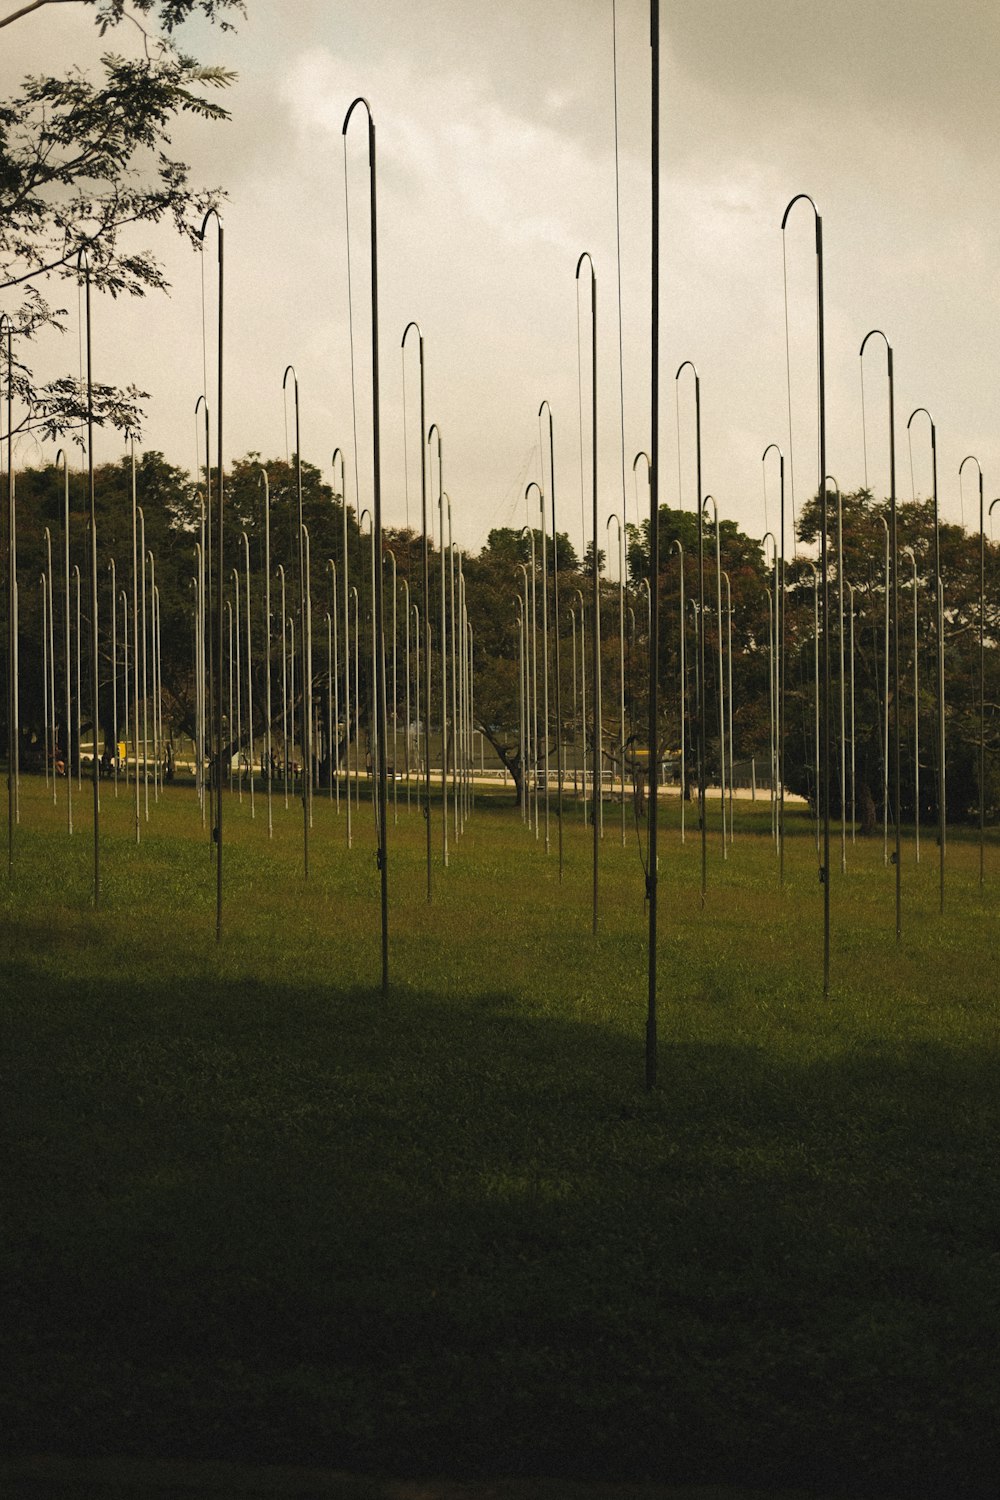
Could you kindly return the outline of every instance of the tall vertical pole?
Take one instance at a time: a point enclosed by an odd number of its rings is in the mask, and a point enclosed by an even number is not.
[[[0,317],[0,338],[6,333],[7,344],[6,355],[7,394],[6,404],[7,474],[7,525],[6,548],[8,569],[7,608],[7,705],[8,761],[7,783],[8,797],[8,877],[13,879],[16,784],[16,749],[15,726],[17,715],[14,684],[16,672],[15,655],[16,561],[12,415],[13,397],[12,324],[8,315],[4,312]],[[67,758],[67,779],[69,779],[69,762]]]
[[[897,942],[901,941],[901,850],[900,805],[901,778],[899,720],[899,641],[898,542],[895,455],[894,385],[893,350],[884,333],[877,328],[865,335],[859,353],[861,357],[868,339],[876,335],[882,338],[886,346],[889,407],[890,518],[888,533],[889,551],[889,570],[887,576],[887,595],[891,610],[888,627],[891,644],[891,683],[887,676],[886,686],[887,702],[891,696],[891,750],[894,839],[895,891],[895,933]],[[885,781],[888,787],[888,764]]]
[[[699,825],[701,836],[701,905],[704,910],[707,892],[706,750],[705,661],[704,540],[704,508],[702,496],[702,470],[700,404],[700,377],[693,361],[687,360],[680,365],[675,375],[675,385],[685,368],[690,368],[694,378],[696,457],[696,507],[698,523],[698,597],[696,613],[697,631],[696,668],[697,760]]]
[[[966,463],[975,462],[978,473],[979,524],[980,536],[979,559],[979,610],[978,633],[979,681],[979,736],[978,759],[979,803],[979,884],[982,891],[985,878],[985,665],[984,642],[985,580],[985,545],[983,475],[978,460],[972,455],[967,455],[959,467],[959,480]]]
[[[729,817],[729,836],[732,844],[734,833],[734,820],[733,813],[734,799],[733,690],[732,610],[730,574],[724,570],[722,575],[726,591],[727,653],[727,712],[728,724],[727,728],[729,763],[728,768]]]
[[[265,550],[264,566],[265,578],[265,733],[265,752],[267,763],[267,778],[266,782],[268,833],[269,840],[273,836],[272,784],[273,778],[273,763],[271,729],[272,712],[271,695],[271,612],[270,589],[271,580],[270,559],[270,502],[268,474],[262,467],[259,472],[259,482],[263,491]]]
[[[459,632],[456,614],[455,589],[455,557],[453,541],[451,497],[445,494],[448,529],[449,620],[450,624],[451,667],[451,716],[452,750],[451,758],[452,804],[455,837],[457,842],[459,834],[458,771],[459,753],[459,705],[457,687],[457,661]],[[537,825],[537,790],[536,786],[536,829]]]
[[[331,767],[330,776],[335,789],[336,808],[339,815],[341,798],[340,785],[340,716],[338,667],[339,663],[338,596],[337,569],[333,559],[329,558],[326,563],[331,576],[332,597],[330,622],[331,630],[329,645],[330,677],[328,699],[332,701],[332,716],[329,720],[329,730]]]
[[[686,842],[686,828],[685,807],[687,786],[685,702],[686,694],[686,634],[684,552],[682,541],[675,537],[670,550],[677,549],[679,560],[679,714],[680,736],[680,820],[681,842]]]
[[[404,332],[400,346],[404,345],[411,326],[417,332],[420,383],[421,483],[421,529],[422,602],[424,631],[424,769],[424,815],[426,827],[426,891],[428,904],[432,898],[432,836],[430,810],[431,777],[430,773],[429,736],[431,704],[432,669],[428,523],[427,510],[427,472],[430,456],[424,452],[424,433],[426,429],[424,355],[423,337],[418,325],[411,320]],[[419,724],[420,712],[419,671],[418,669],[417,718]],[[440,476],[440,433],[438,433],[438,452]]]
[[[245,529],[241,534],[245,560],[245,613],[248,741],[249,751],[248,756],[251,818],[255,818],[253,756],[254,752],[253,698],[252,681],[251,595],[249,541]]]
[[[914,811],[915,863],[920,864],[920,787],[919,764],[919,666],[918,643],[918,586],[917,565],[914,551],[910,546],[903,549],[903,556],[909,556],[912,570],[913,673],[914,733]]]
[[[561,673],[559,591],[558,538],[556,523],[556,495],[554,469],[553,417],[548,401],[543,399],[538,414],[540,422],[543,409],[547,411],[549,466],[549,489],[553,540],[553,607],[552,611],[554,640],[555,698],[557,753],[557,814],[559,849],[559,879],[563,877],[563,793],[565,768],[564,759],[561,689]],[[548,689],[548,671],[546,654],[546,696]],[[548,723],[548,712],[546,707],[546,726]]]
[[[363,98],[353,100],[346,114],[343,126],[346,172],[346,134],[351,115],[357,104],[362,103],[368,116],[370,200],[372,399],[374,491],[374,546],[378,564],[376,569],[374,609],[377,633],[376,670],[376,726],[381,719],[382,732],[378,736],[378,841],[377,862],[380,873],[381,919],[382,995],[387,996],[389,980],[388,921],[387,798],[387,777],[385,721],[385,682],[381,496],[378,313],[376,150],[375,126],[370,108]]]
[[[830,827],[829,786],[830,718],[829,709],[830,674],[829,667],[829,608],[828,529],[826,475],[825,346],[824,286],[822,220],[812,199],[803,193],[793,198],[786,207],[781,226],[783,234],[792,207],[802,198],[809,203],[814,213],[817,293],[818,418],[819,440],[818,489],[821,513],[821,569],[823,604],[823,685],[821,785],[818,789],[818,800],[822,805],[823,845],[820,875],[823,886],[824,925],[823,980],[824,997],[829,994],[830,944],[830,903],[829,848]]]
[[[343,621],[345,677],[345,766],[346,840],[349,849],[352,845],[351,788],[351,758],[350,751],[351,729],[351,711],[350,598],[348,528],[344,455],[339,447],[334,450],[331,465],[335,473],[338,456],[340,460],[340,489],[342,512]]]
[[[616,513],[612,513],[606,520],[606,531],[610,546],[610,527],[613,520],[616,524],[618,548],[619,596],[619,727],[621,786],[621,842],[624,849],[626,842],[625,794],[625,668],[624,663],[625,613],[624,590],[624,560],[622,522]]]
[[[854,625],[855,618],[854,587],[848,580],[847,585],[850,596],[849,647],[850,713],[850,795],[852,835],[852,843],[856,841],[856,805],[855,712],[856,706],[855,683],[855,648]]]
[[[222,222],[216,210],[211,208],[204,217],[199,235],[203,243],[209,218],[214,217],[217,225],[218,269],[217,376],[217,468],[216,585],[216,631],[215,680],[220,684],[215,694],[215,784],[216,794],[214,834],[216,849],[216,939],[221,942],[222,930],[223,879],[223,836],[222,717],[221,692],[223,648],[224,594],[224,477],[223,410],[224,346],[223,335],[224,285],[224,239]]]
[[[657,856],[659,757],[658,743],[659,541],[659,191],[659,103],[660,97],[659,0],[651,0],[652,99],[651,104],[651,220],[652,224],[651,285],[651,433],[650,492],[650,602],[648,754],[649,775],[648,848],[646,880],[648,915],[647,1012],[645,1050],[645,1082],[647,1091],[655,1086],[657,1070],[657,914],[658,880]]]
[[[99,731],[98,594],[96,506],[93,443],[94,414],[93,409],[92,345],[90,286],[90,260],[86,249],[82,247],[77,257],[78,274],[85,256],[84,288],[87,400],[87,445],[89,517],[91,639],[91,703],[93,730],[92,780],[94,824],[93,901],[95,908],[100,905],[100,828],[98,735]]]
[[[939,910],[943,914],[945,902],[946,802],[945,662],[943,583],[941,573],[936,434],[935,424],[925,406],[912,411],[907,424],[908,432],[915,417],[920,413],[926,416],[929,422],[932,465],[932,492],[934,527],[934,559],[935,599],[937,615],[936,628],[937,676],[938,841],[939,849]]]
[[[299,634],[302,656],[303,711],[301,716],[303,760],[302,796],[304,879],[309,876],[309,831],[312,820],[312,804],[311,685],[309,671],[310,622],[308,618],[309,603],[306,564],[306,546],[303,516],[303,498],[300,423],[299,385],[294,367],[289,363],[283,374],[282,388],[284,393],[287,387],[288,375],[292,376],[295,419],[295,444],[299,578]]]
[[[585,251],[579,256],[575,274],[578,283],[583,262],[587,260],[590,272],[591,338],[591,466],[592,534],[593,541],[592,562],[593,639],[592,643],[593,665],[594,738],[592,920],[592,931],[596,935],[598,926],[599,876],[599,848],[603,806],[602,783],[602,721],[600,647],[601,634],[600,619],[600,586],[597,469],[597,298],[596,275],[590,254]]]
[[[786,611],[785,582],[786,533],[785,526],[785,463],[783,454],[778,444],[772,443],[763,451],[762,465],[773,448],[779,459],[780,511],[780,539],[775,562],[775,636],[776,668],[775,672],[776,694],[775,719],[777,802],[777,830],[779,861],[779,884],[784,884],[784,772],[785,626]]]
[[[109,569],[111,576],[111,652],[112,674],[112,729],[114,740],[114,750],[112,759],[114,783],[114,794],[117,799],[118,781],[118,763],[117,744],[118,740],[117,653],[117,594],[115,558],[109,559]]]
[[[720,752],[720,783],[722,820],[722,846],[723,858],[727,859],[726,804],[726,774],[725,765],[726,743],[724,692],[722,616],[721,595],[721,547],[719,518],[717,504],[713,496],[709,495],[704,498],[702,509],[711,501],[713,508],[715,530],[717,661],[719,718]]]
[[[55,461],[57,465],[62,461],[63,479],[63,525],[64,529],[63,546],[64,650],[64,700],[66,745],[65,750],[65,760],[67,791],[67,832],[71,835],[73,831],[72,810],[72,733],[71,710],[71,626],[70,563],[70,520],[68,459],[63,449],[57,452]],[[126,695],[127,691],[127,675],[126,671]]]
[[[277,569],[280,583],[282,659],[282,744],[283,766],[284,805],[288,809],[288,780],[289,758],[288,733],[288,675],[287,630],[285,576],[283,565],[279,564]]]
[[[58,797],[55,764],[56,734],[57,725],[55,703],[56,660],[54,646],[54,604],[55,598],[52,559],[52,541],[50,528],[46,527],[48,622],[48,651],[49,673],[48,701],[51,730],[53,804],[57,805]],[[115,787],[117,796],[117,753],[115,759]],[[117,609],[116,599],[113,595],[113,611]]]

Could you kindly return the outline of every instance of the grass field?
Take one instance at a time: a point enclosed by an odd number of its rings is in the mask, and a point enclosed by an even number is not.
[[[86,785],[72,839],[41,782],[26,780],[12,886],[3,888],[4,1231],[0,1317],[0,1429],[6,1454],[311,1465],[400,1478],[523,1476],[789,1489],[828,1496],[995,1496],[1000,1486],[1000,1250],[998,994],[1000,847],[992,834],[982,895],[974,840],[950,840],[946,914],[938,915],[936,848],[926,834],[920,866],[904,845],[904,940],[894,944],[893,881],[879,838],[849,847],[849,874],[834,873],[832,996],[821,998],[821,894],[808,812],[791,818],[785,889],[779,891],[765,803],[741,804],[729,860],[710,835],[708,905],[700,910],[698,836],[680,842],[671,800],[661,841],[659,1088],[643,1089],[646,960],[643,877],[634,830],[622,850],[616,811],[609,811],[601,856],[601,932],[590,935],[590,839],[577,808],[567,813],[565,875],[529,834],[507,801],[482,798],[445,871],[434,809],[434,904],[425,903],[422,818],[404,807],[390,832],[391,994],[380,996],[378,883],[370,808],[356,814],[353,850],[331,805],[317,800],[309,882],[301,878],[301,812],[277,802],[271,843],[262,802],[227,800],[225,940],[214,942],[214,863],[189,790],[170,788],[135,845],[129,798],[102,787],[103,908],[90,908],[92,850]]]

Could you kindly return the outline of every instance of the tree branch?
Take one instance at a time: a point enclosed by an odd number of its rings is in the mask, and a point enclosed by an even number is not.
[[[0,18],[0,29],[49,4],[70,3],[80,3],[80,0],[30,0],[30,2],[8,16]]]

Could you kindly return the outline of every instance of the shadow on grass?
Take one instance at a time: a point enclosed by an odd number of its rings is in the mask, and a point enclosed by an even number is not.
[[[1000,1469],[995,1331],[1000,1310],[1000,1200],[995,1167],[1000,1071],[996,1054],[887,1042],[799,1068],[749,1045],[663,1045],[659,1092],[642,1094],[639,1017],[634,1045],[599,1027],[560,1021],[489,992],[446,1003],[435,997],[237,985],[148,984],[128,991],[40,981],[28,962],[14,972],[6,1025],[6,1222],[0,1340],[6,1377],[0,1417],[6,1451],[314,1464],[380,1475],[527,1476],[789,1487],[848,1495],[993,1496]]]

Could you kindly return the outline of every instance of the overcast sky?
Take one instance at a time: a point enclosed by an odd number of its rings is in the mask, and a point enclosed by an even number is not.
[[[196,181],[226,188],[226,455],[286,453],[281,374],[293,362],[300,382],[303,455],[329,475],[333,447],[354,451],[341,121],[355,94],[369,98],[377,126],[384,523],[419,523],[419,438],[415,361],[407,363],[406,414],[410,461],[404,465],[402,330],[415,317],[427,344],[427,421],[440,424],[457,542],[478,549],[492,526],[524,524],[526,482],[539,477],[537,407],[547,397],[555,415],[558,524],[579,546],[582,529],[576,283],[577,256],[590,251],[598,278],[600,514],[622,508],[612,0],[251,0],[236,37],[197,23],[180,34],[185,49],[238,71],[229,125],[184,121],[174,138]],[[787,229],[792,434],[789,430],[781,215],[795,193],[809,192],[824,216],[829,470],[847,490],[865,481],[859,346],[869,328],[882,327],[895,348],[899,495],[910,498],[907,416],[924,404],[937,420],[942,514],[975,522],[973,482],[960,497],[957,466],[970,451],[982,460],[988,499],[1000,490],[997,414],[1000,301],[997,182],[999,13],[994,0],[704,0],[663,3],[662,154],[661,499],[694,506],[692,387],[682,383],[680,466],[672,376],[686,358],[701,372],[704,490],[751,533],[765,530],[761,451],[773,440],[792,453],[797,502],[816,488],[815,263],[811,217],[800,204]],[[100,299],[95,306],[94,375],[151,391],[144,444],[193,469],[195,401],[202,389],[201,263],[185,247],[146,233],[137,241],[163,252],[174,293],[127,305]],[[649,44],[646,0],[617,0],[624,437],[628,519],[636,518],[632,456],[649,445]],[[349,143],[360,505],[371,501],[366,140],[359,113]],[[102,47],[85,11],[44,9],[3,32],[3,92],[24,72],[93,63]],[[878,494],[889,492],[885,354],[873,340],[864,358],[868,480]],[[930,491],[928,430],[914,426],[915,489]],[[207,264],[209,386],[214,390],[214,255]],[[75,360],[76,337],[38,360],[40,376]],[[770,480],[767,523],[777,525],[777,480]],[[102,45],[132,49],[131,27]],[[102,436],[99,458],[118,451]]]

